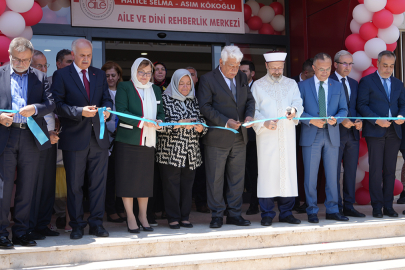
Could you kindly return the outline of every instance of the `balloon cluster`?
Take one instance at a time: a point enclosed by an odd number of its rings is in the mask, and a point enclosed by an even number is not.
[[[399,38],[400,32],[398,28],[404,21],[405,4],[405,0],[359,0],[360,4],[355,7],[353,11],[353,19],[350,24],[351,34],[346,38],[345,43],[347,50],[353,54],[353,61],[355,64],[349,76],[359,81],[363,77],[369,75],[377,70],[377,57],[380,52],[386,50],[394,51],[397,46],[397,41]]]
[[[42,18],[43,14],[41,6],[33,0],[0,0],[0,61],[2,65],[9,62],[8,50],[12,39],[16,37],[23,37],[31,40],[33,33],[31,26],[39,23]]]
[[[283,14],[283,5],[278,2],[274,2],[267,6],[254,0],[249,0],[244,6],[245,33],[260,34],[276,35],[280,35],[285,28],[285,18]]]

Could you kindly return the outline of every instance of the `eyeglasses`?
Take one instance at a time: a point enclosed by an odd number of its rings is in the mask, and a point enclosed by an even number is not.
[[[331,68],[326,69],[320,68],[315,67],[316,69],[323,73],[326,72],[330,72],[331,70]]]
[[[354,65],[354,63],[353,62],[349,63],[343,62],[344,63],[340,62],[335,62],[342,65],[345,67],[348,67]]]
[[[138,71],[138,75],[142,77],[146,75],[147,77],[151,77],[152,76],[152,72],[150,72]]]
[[[281,68],[270,68],[268,69],[273,72],[280,71],[281,71],[285,68],[283,67]]]
[[[38,64],[35,66],[34,67],[38,69],[42,69],[46,67],[47,68],[49,68],[50,64],[48,63],[47,63],[43,65],[42,64]]]
[[[20,59],[12,57],[11,60],[13,63],[19,63],[17,64],[21,63],[25,65],[30,63],[31,62],[31,58],[29,59]]]

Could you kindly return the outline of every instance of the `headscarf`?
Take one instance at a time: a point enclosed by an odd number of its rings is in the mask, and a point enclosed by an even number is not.
[[[157,111],[157,103],[155,94],[153,90],[152,84],[150,81],[145,85],[138,81],[137,77],[137,73],[139,66],[143,60],[147,60],[152,64],[150,60],[146,58],[137,58],[131,68],[131,79],[133,83],[135,88],[138,92],[139,96],[141,97],[138,89],[143,89],[144,92],[142,104],[143,108],[144,118],[152,119],[156,119]],[[156,132],[155,128],[143,126],[143,136],[142,141],[146,147],[155,147],[156,141]]]
[[[194,99],[195,95],[194,84],[189,71],[185,69],[178,69],[173,74],[171,82],[168,87],[165,91],[164,94],[169,96],[182,102],[184,108],[184,102],[187,98],[192,99]],[[180,92],[178,88],[180,81],[184,76],[188,76],[190,78],[191,88],[190,92],[185,96]]]
[[[154,78],[154,84],[160,87],[164,86],[164,85],[166,82],[166,78],[165,78],[160,82],[157,81],[155,77]],[[166,72],[166,76],[167,74],[167,69],[165,64],[161,62],[157,61],[152,64],[155,66],[159,64],[161,65],[165,68]]]

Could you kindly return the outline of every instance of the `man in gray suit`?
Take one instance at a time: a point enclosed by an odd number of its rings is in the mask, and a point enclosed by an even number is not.
[[[254,112],[254,99],[249,89],[246,75],[238,69],[243,56],[239,48],[235,46],[225,46],[221,53],[220,65],[214,70],[202,76],[197,94],[201,112],[204,116],[209,126],[216,126],[225,127],[237,130],[237,134],[227,130],[214,128],[209,130],[202,140],[205,147],[205,153],[208,205],[212,212],[211,228],[220,228],[223,223],[223,216],[226,208],[223,195],[224,181],[224,172],[228,186],[226,192],[226,196],[228,204],[228,216],[225,223],[241,226],[250,226],[250,221],[246,220],[241,216],[242,196],[244,185],[246,146],[248,139],[246,128],[241,126],[243,122],[249,122],[253,120]]]

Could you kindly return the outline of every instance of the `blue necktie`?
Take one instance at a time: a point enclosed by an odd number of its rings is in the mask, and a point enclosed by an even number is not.
[[[388,99],[389,101],[390,99],[390,93],[386,80],[387,82],[387,78],[383,78],[383,86],[387,95]]]

